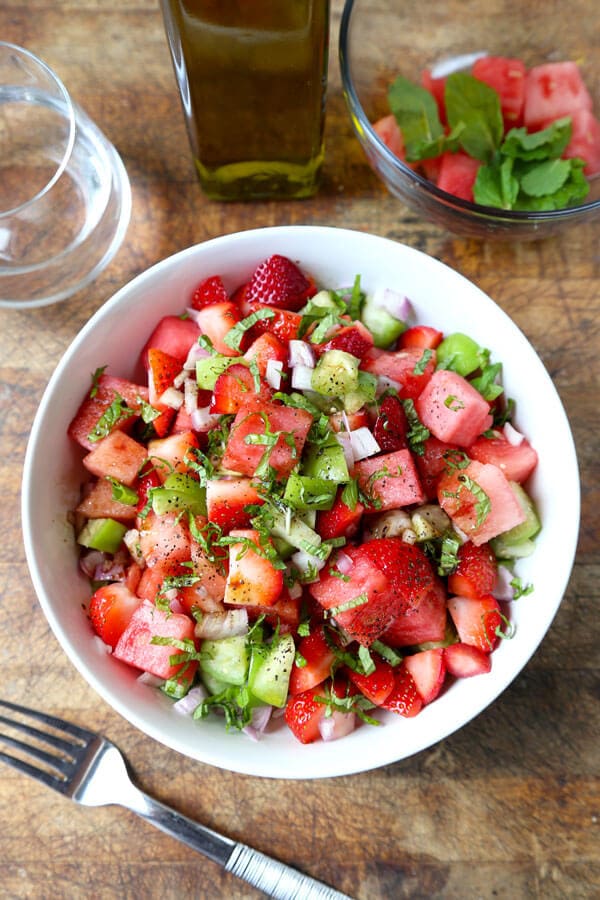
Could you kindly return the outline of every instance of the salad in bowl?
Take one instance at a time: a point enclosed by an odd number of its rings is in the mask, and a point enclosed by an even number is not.
[[[552,551],[557,495],[546,491],[546,473],[556,455],[539,420],[539,392],[552,403],[563,461],[573,444],[559,400],[536,354],[500,309],[457,274],[414,250],[375,237],[323,228],[266,229],[218,239],[167,260],[100,309],[71,349],[82,377],[69,393],[70,414],[55,438],[68,451],[62,495],[63,539],[69,532],[70,547],[62,547],[80,600],[56,609],[36,562],[45,549],[27,541],[27,500],[24,499],[28,559],[46,612],[73,661],[112,704],[151,735],[197,758],[239,770],[288,778],[342,773],[385,763],[422,749],[483,709],[530,658],[559,604],[575,546],[568,547],[562,582],[548,579],[544,561]],[[108,344],[109,322],[125,319],[127,354]],[[24,498],[35,475],[35,427],[28,452]],[[329,241],[344,263],[314,247]]]

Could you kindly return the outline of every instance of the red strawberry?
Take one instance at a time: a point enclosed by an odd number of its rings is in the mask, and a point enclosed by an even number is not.
[[[491,656],[476,647],[463,643],[457,643],[444,648],[444,659],[448,673],[456,677],[468,677],[480,674],[485,674],[491,670]]]
[[[443,333],[430,326],[422,325],[410,327],[399,338],[398,345],[400,349],[412,348],[435,349],[441,342],[443,338]]]
[[[192,295],[191,306],[195,309],[201,309],[212,304],[229,301],[229,296],[225,288],[222,280],[220,276],[212,276],[201,283],[195,290]]]
[[[477,546],[468,541],[459,548],[457,556],[458,562],[456,569],[448,578],[448,588],[451,593],[472,599],[476,599],[493,591],[497,576],[497,561],[493,552],[487,543]]]
[[[394,687],[382,705],[386,709],[406,717],[412,717],[418,714],[421,710],[423,702],[417,688],[416,682],[407,667],[404,660],[397,671],[395,678]]]
[[[324,681],[331,673],[331,668],[335,658],[335,654],[329,646],[325,637],[323,627],[319,627],[301,639],[298,645],[298,655],[303,659],[303,664],[299,666],[297,662],[293,666],[291,674],[289,692],[293,694],[299,694],[312,688]]]
[[[361,548],[388,579],[394,594],[398,599],[395,612],[396,615],[418,606],[421,601],[436,585],[437,579],[430,561],[421,548],[410,544],[396,537],[367,540]]]
[[[180,361],[166,352],[158,348],[149,348],[147,352],[149,391],[149,402],[156,409],[161,411],[161,415],[153,420],[153,426],[156,433],[159,437],[164,437],[168,432],[171,424],[176,414],[175,410],[159,402],[161,395],[172,385],[175,378],[181,371],[182,367]]]
[[[348,668],[346,672],[350,680],[364,696],[377,706],[381,706],[388,698],[395,686],[395,670],[391,665],[373,653],[372,658],[376,670],[367,675],[356,672]]]
[[[463,597],[449,597],[447,602],[448,608],[461,642],[476,647],[486,653],[490,653],[498,642],[496,631],[502,624],[502,618],[499,604],[491,594],[474,600]]]
[[[316,291],[314,284],[308,280],[296,265],[289,259],[281,255],[275,254],[260,264],[255,271],[248,284],[244,299],[250,303],[258,303],[294,311],[299,310]]]
[[[321,353],[333,349],[342,350],[360,359],[373,347],[373,339],[369,331],[362,323],[357,321],[351,325],[342,327],[328,340],[324,343],[315,346],[316,353]]]
[[[404,663],[414,679],[420,696],[426,705],[437,697],[445,680],[446,668],[443,648],[435,648],[416,653],[405,658]]]
[[[341,537],[351,538],[357,532],[364,510],[363,504],[357,502],[353,510],[345,504],[341,498],[343,489],[340,488],[331,510],[325,510],[317,512],[317,531],[324,540],[328,540]]]
[[[261,309],[268,308],[274,311],[274,317],[261,319],[247,332],[246,337],[247,341],[253,341],[261,335],[267,333],[273,334],[281,341],[285,343],[298,337],[302,317],[298,313],[283,309],[277,309],[256,302],[247,306],[248,315]]]
[[[325,714],[327,708],[325,704],[317,701],[315,697],[323,695],[323,691],[317,687],[292,696],[288,700],[284,715],[286,723],[297,739],[304,744],[313,742],[320,736],[319,723]]]
[[[100,587],[92,596],[89,607],[89,615],[93,628],[103,641],[114,649],[134,612],[142,602],[141,598],[137,596],[123,583],[115,582]]]
[[[398,398],[390,395],[381,400],[378,416],[373,427],[373,434],[382,451],[386,453],[404,449],[408,446],[407,440],[408,424],[406,414],[403,406]]]
[[[288,357],[287,347],[272,333],[266,332],[257,337],[250,345],[244,355],[244,359],[248,361],[255,360],[261,377],[265,377],[269,360],[285,363],[286,365]]]

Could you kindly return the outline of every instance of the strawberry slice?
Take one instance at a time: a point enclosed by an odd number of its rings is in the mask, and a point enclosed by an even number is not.
[[[382,707],[405,717],[413,717],[419,713],[423,705],[423,701],[418,691],[415,680],[403,661],[396,673],[395,677],[394,686],[391,692],[383,703]]]
[[[302,317],[298,313],[283,309],[276,309],[272,306],[258,303],[253,303],[246,306],[247,315],[266,308],[274,311],[275,315],[269,318],[259,319],[246,334],[247,340],[253,341],[262,334],[271,333],[284,343],[298,338]]]
[[[89,616],[95,632],[103,641],[114,649],[130,621],[133,614],[142,602],[141,598],[135,595],[124,583],[115,582],[100,587],[91,598],[89,606]]]
[[[308,298],[316,293],[316,288],[313,282],[307,279],[297,266],[288,258],[276,253],[261,263],[254,272],[245,290],[245,300],[249,303],[260,303],[268,306],[281,308],[293,311],[299,310],[306,302]]]
[[[422,599],[436,586],[437,578],[430,561],[421,548],[410,544],[396,537],[369,540],[364,543],[361,549],[386,576],[397,599],[395,606],[396,615],[417,607]]]
[[[235,528],[249,528],[252,513],[247,511],[247,507],[264,503],[264,498],[260,496],[249,477],[208,479],[206,485],[207,516],[210,522],[219,526],[226,535]]]
[[[270,606],[277,601],[283,589],[283,578],[281,570],[275,568],[262,549],[258,532],[252,529],[235,529],[230,532],[230,537],[239,539],[239,541],[230,545],[229,568],[224,598],[226,603],[236,605],[253,605]]]
[[[398,397],[389,395],[381,401],[377,418],[373,427],[373,434],[383,452],[388,453],[407,448],[408,444],[407,439],[408,423],[405,411]]]
[[[414,348],[429,349],[436,349],[443,339],[443,333],[430,326],[422,325],[418,325],[408,328],[400,337],[398,343],[400,349]]]
[[[229,300],[205,306],[199,310],[196,318],[200,332],[209,338],[215,350],[219,353],[226,356],[238,356],[237,351],[229,347],[224,341],[225,336],[240,320],[240,312],[238,306]]]
[[[283,342],[275,335],[266,331],[264,334],[258,336],[250,345],[244,355],[244,359],[248,361],[255,360],[261,377],[265,377],[269,360],[285,363],[286,365],[288,357],[287,349]]]
[[[444,659],[448,674],[458,677],[470,677],[475,675],[488,673],[491,669],[491,655],[473,646],[463,643],[457,643],[444,648]]]
[[[467,540],[459,549],[457,554],[458,562],[456,569],[448,578],[448,588],[451,593],[472,599],[476,599],[493,591],[497,576],[497,560],[489,544],[485,543],[478,546]]]
[[[268,384],[259,378],[259,388],[257,392],[253,374],[246,365],[234,363],[216,379],[210,406],[210,414],[235,414],[250,398],[269,401],[273,393]]]
[[[354,671],[349,668],[345,669],[349,679],[367,699],[378,706],[382,706],[395,688],[395,670],[391,665],[375,654],[372,654],[372,660],[376,669],[368,675]]]
[[[320,737],[319,724],[326,711],[326,705],[315,698],[324,694],[318,687],[290,696],[286,705],[284,716],[286,723],[296,738],[303,744],[311,743]]]
[[[194,291],[192,295],[191,304],[192,308],[199,310],[207,306],[218,303],[227,302],[230,298],[220,276],[216,275],[205,279]]]
[[[149,400],[150,404],[155,406],[159,398],[168,388],[172,386],[175,378],[181,371],[182,367],[180,361],[168,353],[158,348],[151,348],[147,351],[149,386]]]
[[[498,642],[499,638],[495,631],[502,626],[502,617],[499,605],[495,598],[490,594],[475,600],[457,596],[448,598],[447,605],[461,642],[476,647],[486,653],[490,653]]]
[[[444,648],[433,648],[406,657],[404,663],[415,681],[419,693],[424,704],[429,703],[437,697],[443,685],[446,673],[446,664],[444,660]]]
[[[323,627],[320,626],[309,634],[301,639],[297,648],[297,658],[301,659],[303,665],[298,665],[297,660],[293,665],[290,679],[289,694],[299,694],[309,690],[322,682],[331,675],[331,668],[336,656],[326,640]]]
[[[362,359],[373,346],[373,338],[371,334],[368,330],[362,323],[357,321],[350,325],[341,327],[329,340],[321,344],[313,345],[315,350],[319,355],[328,350],[335,349],[349,353],[359,359]]]
[[[340,488],[331,510],[322,510],[317,513],[317,523],[316,527],[323,540],[328,540],[342,537],[351,538],[357,533],[364,510],[363,504],[357,502],[353,510],[347,506],[340,497],[344,489]]]

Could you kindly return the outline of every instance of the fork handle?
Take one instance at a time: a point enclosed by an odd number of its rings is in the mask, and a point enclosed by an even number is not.
[[[353,900],[346,895],[242,843],[238,843],[183,815],[132,786],[128,807],[154,826],[221,865],[224,869],[276,900]]]

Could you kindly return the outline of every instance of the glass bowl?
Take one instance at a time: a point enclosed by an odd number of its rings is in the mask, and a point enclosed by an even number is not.
[[[575,61],[593,101],[595,117],[600,115],[600,62],[594,28],[590,26],[590,6],[587,0],[576,0],[569,6],[567,22],[563,3],[526,3],[489,0],[475,4],[451,4],[433,1],[422,5],[394,0],[381,0],[376,4],[347,0],[342,16],[339,41],[340,64],[344,93],[355,131],[370,165],[391,193],[425,219],[455,233],[474,238],[529,240],[549,237],[593,219],[600,210],[600,175],[592,179],[589,194],[578,206],[542,212],[516,211],[479,205],[450,195],[403,162],[384,144],[371,125],[390,113],[387,97],[388,86],[400,75],[418,84],[425,68],[439,75],[462,69],[467,70],[475,54],[521,58],[528,68],[550,62]]]

